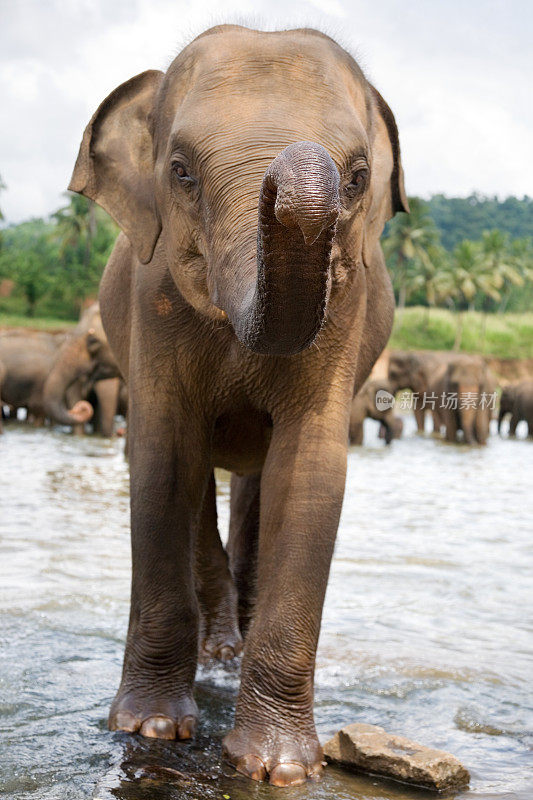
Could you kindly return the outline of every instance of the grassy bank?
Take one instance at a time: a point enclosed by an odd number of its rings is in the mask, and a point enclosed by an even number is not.
[[[76,322],[63,319],[59,319],[51,317],[39,318],[41,317],[30,317],[20,314],[2,313],[0,310],[0,330],[6,328],[16,328],[23,327],[40,330],[49,331],[66,330],[75,326]]]
[[[518,314],[483,314],[479,312],[464,312],[460,351],[475,353],[502,358],[533,358],[533,312]],[[394,328],[389,347],[401,349],[417,349],[452,350],[455,341],[458,321],[457,315],[445,309],[431,309],[428,316],[428,309],[423,307],[407,307],[401,315],[397,310]]]

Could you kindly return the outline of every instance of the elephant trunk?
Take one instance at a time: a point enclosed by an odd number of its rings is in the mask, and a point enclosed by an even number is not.
[[[66,403],[66,394],[69,387],[79,378],[90,371],[91,362],[84,343],[76,338],[62,346],[52,369],[45,383],[43,394],[43,402],[45,414],[58,424],[69,425],[81,424],[89,421],[93,414],[92,406],[86,401],[79,401],[69,410]]]
[[[260,194],[256,265],[252,262],[245,263],[243,272],[236,270],[234,265],[226,263],[223,273],[227,279],[220,284],[215,277],[213,300],[228,316],[239,340],[254,352],[272,355],[293,355],[312,345],[323,323],[330,289],[330,255],[337,220],[340,210],[339,188],[340,176],[334,163],[323,146],[310,142],[300,142],[288,146],[272,162],[265,173]]]

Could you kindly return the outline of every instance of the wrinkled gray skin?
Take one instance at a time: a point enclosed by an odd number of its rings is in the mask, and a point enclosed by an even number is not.
[[[112,436],[114,416],[117,412],[120,384],[120,373],[103,328],[98,303],[94,303],[82,313],[79,323],[63,344],[45,382],[43,394],[44,407],[46,415],[59,424],[81,426],[93,416],[93,410],[89,403],[81,399],[87,397],[92,390],[97,398],[97,412],[95,420],[95,431],[104,436]],[[74,398],[77,402],[75,409],[67,407]]]
[[[424,393],[429,393],[430,385],[445,366],[456,357],[456,353],[449,352],[411,351],[394,351],[390,354],[388,370],[388,379],[392,387],[393,395],[403,389],[409,389],[417,396],[413,397],[414,412],[418,430],[422,434],[425,429],[425,416],[427,411],[431,410],[430,406],[424,403]]]
[[[224,755],[242,774],[280,786],[295,785],[320,774],[323,759],[313,720],[313,675],[322,608],[344,490],[351,401],[389,338],[393,314],[393,296],[379,241],[386,219],[407,208],[396,127],[391,111],[348,54],[330,38],[311,30],[263,33],[236,26],[220,26],[195,39],[164,73],[150,70],[120,86],[100,105],[85,132],[70,187],[99,202],[123,228],[103,277],[100,294],[103,324],[131,396],[129,410],[132,542],[131,612],[121,685],[110,710],[109,727],[159,738],[190,738],[198,721],[193,689],[198,651],[226,660],[242,649],[241,631],[247,634],[233,731],[224,739]],[[230,539],[228,543],[231,571],[217,531],[215,466],[232,471]]]
[[[361,445],[363,441],[363,427],[364,419],[368,417],[381,423],[379,436],[385,439],[386,444],[390,444],[393,438],[400,438],[403,428],[403,423],[401,418],[394,414],[393,407],[381,410],[376,407],[376,393],[381,390],[393,395],[391,382],[381,379],[367,380],[353,400],[350,412],[349,433],[350,445]]]
[[[498,420],[498,432],[501,433],[501,423],[507,414],[511,414],[509,433],[510,436],[515,436],[517,426],[520,421],[526,421],[528,425],[528,436],[533,438],[533,380],[528,379],[515,384],[507,386],[502,390]]]
[[[486,444],[489,433],[490,420],[492,416],[488,399],[496,390],[496,380],[481,356],[456,355],[431,384],[429,390],[437,396],[434,415],[436,431],[441,425],[445,425],[445,439],[450,442],[457,441],[457,432],[463,430],[463,441],[468,444]],[[449,408],[441,400],[443,393],[447,396],[453,394],[457,396],[457,409]],[[461,408],[462,401],[466,407]]]
[[[3,378],[0,388],[2,402],[10,407],[15,411],[20,408],[27,408],[28,420],[36,424],[44,424],[45,415],[43,392],[46,379],[52,368],[65,336],[43,332],[15,330],[0,333],[0,360],[3,365]]]

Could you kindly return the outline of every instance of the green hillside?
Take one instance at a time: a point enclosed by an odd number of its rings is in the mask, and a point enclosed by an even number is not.
[[[485,230],[498,229],[507,234],[513,239],[528,237],[533,238],[533,199],[526,196],[521,199],[514,197],[509,197],[501,201],[496,198],[485,198],[477,193],[465,198],[457,197],[449,197],[439,194],[431,197],[428,202],[428,210],[440,233],[442,245],[448,250],[452,250],[462,240],[479,240]]]

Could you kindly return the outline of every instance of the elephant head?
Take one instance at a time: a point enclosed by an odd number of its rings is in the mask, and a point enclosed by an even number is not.
[[[72,425],[88,422],[93,414],[92,406],[84,400],[80,400],[69,410],[67,406],[67,392],[75,382],[81,385],[81,394],[86,396],[96,381],[119,376],[118,368],[107,341],[102,324],[98,305],[96,302],[84,312],[72,335],[66,338],[59,351],[53,367],[45,383],[43,397],[46,415],[59,424]]]
[[[393,394],[402,389],[410,389],[414,392],[421,393],[426,389],[427,381],[427,376],[422,363],[416,353],[409,352],[397,351],[390,354],[388,370],[388,379],[392,387]]]
[[[85,131],[70,187],[99,203],[118,222],[146,270],[157,247],[182,297],[201,314],[220,323],[229,320],[239,341],[255,353],[291,356],[313,343],[325,320],[332,283],[332,265],[337,264],[339,282],[344,271],[369,265],[386,220],[397,211],[408,210],[395,119],[379,93],[368,83],[352,58],[330,38],[312,30],[264,33],[237,26],[219,26],[201,35],[180,53],[166,72],[147,71],[122,84],[100,105]]]

